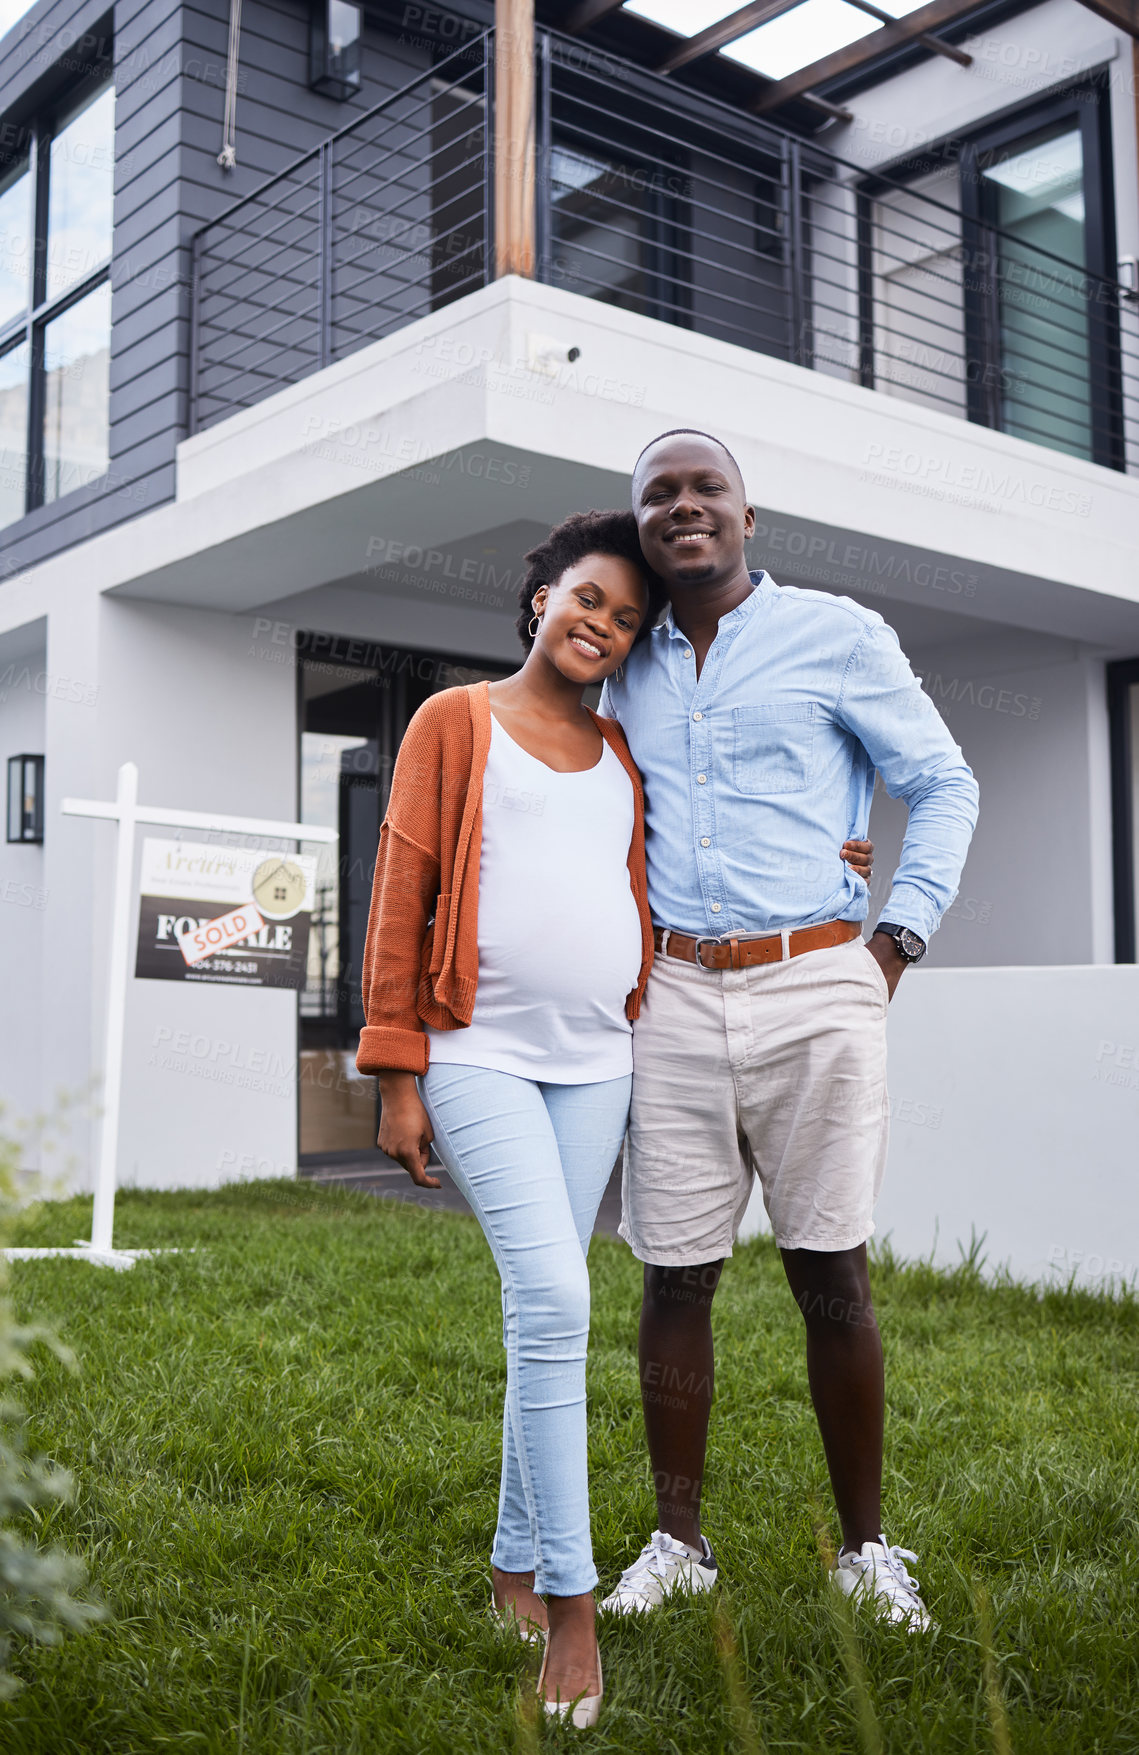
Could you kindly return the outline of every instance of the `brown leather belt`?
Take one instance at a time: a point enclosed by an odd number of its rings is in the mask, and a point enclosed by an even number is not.
[[[837,947],[861,936],[861,925],[855,922],[835,920],[812,927],[756,936],[734,935],[721,939],[706,937],[697,938],[668,929],[654,928],[654,943],[658,952],[715,970],[740,969],[780,961],[812,951]]]

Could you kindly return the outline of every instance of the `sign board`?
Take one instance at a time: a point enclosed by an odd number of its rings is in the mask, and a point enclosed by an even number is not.
[[[295,989],[304,986],[316,867],[314,855],[283,854],[260,848],[235,848],[176,840],[146,838],[143,843],[139,925],[135,977]]]

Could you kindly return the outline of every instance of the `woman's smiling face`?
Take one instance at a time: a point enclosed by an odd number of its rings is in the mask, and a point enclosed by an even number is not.
[[[648,592],[641,569],[622,557],[594,553],[567,569],[553,585],[540,587],[532,600],[540,620],[534,648],[568,679],[586,686],[610,676],[626,658],[648,608]]]

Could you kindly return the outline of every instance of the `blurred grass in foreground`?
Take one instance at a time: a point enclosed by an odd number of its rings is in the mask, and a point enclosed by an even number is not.
[[[24,1393],[34,1446],[78,1477],[78,1502],[42,1511],[37,1535],[81,1553],[114,1618],[57,1648],[22,1647],[13,1667],[29,1686],[0,1709],[0,1748],[15,1755],[216,1751],[218,1755],[508,1751],[707,1752],[1119,1752],[1139,1751],[1139,1610],[1137,1606],[1139,1310],[1135,1300],[984,1285],[969,1264],[952,1275],[882,1260],[873,1275],[888,1368],[887,1537],[920,1553],[919,1579],[941,1631],[928,1640],[841,1616],[823,1583],[816,1521],[834,1518],[805,1382],[799,1317],[770,1243],[747,1244],[728,1267],[716,1307],[718,1376],[704,1514],[725,1587],[642,1621],[602,1624],[606,1708],[589,1739],[534,1718],[535,1655],[497,1633],[487,1617],[487,1558],[495,1518],[504,1370],[496,1273],[473,1221],[303,1183],[265,1183],[197,1193],[120,1195],[116,1242],[194,1247],[118,1274],[64,1261],[12,1265],[16,1310],[51,1324],[80,1358],[78,1378],[50,1359]],[[590,1253],[594,1290],[590,1425],[596,1559],[606,1589],[654,1527],[633,1352],[641,1270],[623,1245],[601,1237]],[[46,1203],[18,1221],[15,1243],[68,1243],[89,1229],[89,1202]]]

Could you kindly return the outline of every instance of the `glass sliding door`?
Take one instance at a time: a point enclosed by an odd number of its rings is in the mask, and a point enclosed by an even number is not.
[[[999,271],[995,288],[1001,430],[1083,457],[1093,456],[1091,346],[1086,293],[1087,235],[1082,142],[1079,127],[1062,125],[1012,149],[1001,150],[981,170],[981,204],[998,236]]]
[[[378,1123],[376,1079],[356,1073],[355,1054],[362,1023],[361,970],[380,826],[386,808],[396,753],[412,715],[430,695],[450,686],[508,675],[514,667],[464,661],[440,654],[369,645],[361,640],[366,662],[356,665],[303,660],[301,680],[301,820],[337,828],[340,844],[320,849],[306,984],[300,996],[299,1150],[302,1161],[362,1156],[374,1152]]]
[[[1115,960],[1124,964],[1139,961],[1139,658],[1107,664],[1107,672],[1111,759]]]
[[[1118,314],[1105,283],[1115,278],[1115,257],[1107,108],[1095,84],[980,134],[962,148],[960,159],[967,350],[970,362],[970,417],[1008,433],[1078,457],[1118,467],[1122,462]]]

